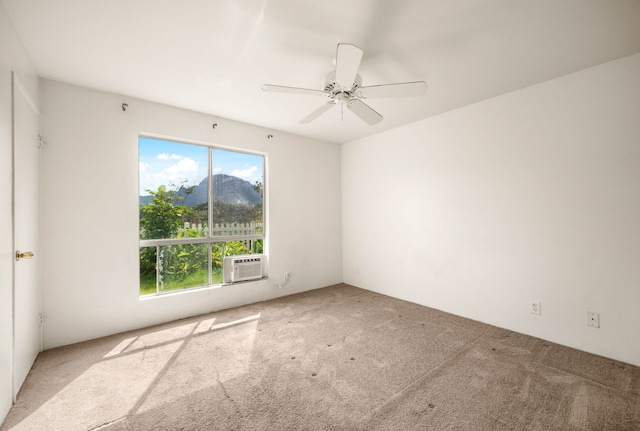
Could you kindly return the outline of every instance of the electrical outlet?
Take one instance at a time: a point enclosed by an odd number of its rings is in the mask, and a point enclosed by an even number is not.
[[[599,314],[595,312],[593,312],[587,311],[587,325],[593,327],[598,328],[600,327],[599,318]]]
[[[288,281],[290,277],[290,273],[287,271],[288,272],[284,272],[284,280],[287,281]]]
[[[540,301],[532,300],[530,302],[530,311],[532,314],[536,314],[540,315],[541,313],[541,305]]]

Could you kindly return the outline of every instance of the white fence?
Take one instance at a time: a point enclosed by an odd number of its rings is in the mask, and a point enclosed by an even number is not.
[[[223,224],[216,223],[213,227],[213,237],[247,235],[259,235],[263,234],[263,222],[251,222],[249,223],[233,223]],[[209,230],[207,224],[197,223],[199,224],[185,222],[181,231],[192,229],[197,230],[200,236],[209,237]]]

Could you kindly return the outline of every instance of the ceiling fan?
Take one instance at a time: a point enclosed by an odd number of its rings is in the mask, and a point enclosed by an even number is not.
[[[260,86],[265,91],[313,95],[327,97],[331,100],[321,106],[298,122],[302,124],[309,123],[314,120],[337,104],[341,105],[342,111],[346,107],[369,125],[377,124],[383,119],[381,115],[363,101],[363,99],[420,96],[425,94],[427,87],[426,82],[420,81],[368,86],[362,86],[362,80],[358,72],[363,53],[362,49],[352,44],[341,43],[337,45],[336,64],[335,71],[329,72],[325,77],[323,83],[323,90],[309,89],[267,84]]]

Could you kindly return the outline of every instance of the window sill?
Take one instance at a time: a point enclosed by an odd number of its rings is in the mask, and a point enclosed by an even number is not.
[[[152,293],[143,295],[139,295],[139,301],[146,301],[159,298],[171,297],[196,292],[219,289],[219,288],[239,285],[258,282],[268,280],[269,277],[265,276],[260,278],[256,279],[240,281],[231,283],[222,283],[210,285],[202,286],[197,286],[188,288],[180,289],[173,290],[161,293]]]

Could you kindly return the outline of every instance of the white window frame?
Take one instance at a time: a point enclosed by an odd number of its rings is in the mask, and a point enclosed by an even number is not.
[[[184,244],[208,244],[208,281],[207,285],[192,286],[162,291],[160,287],[160,269],[156,267],[156,292],[140,295],[142,297],[150,297],[177,293],[222,286],[225,282],[213,284],[213,274],[212,247],[214,243],[249,241],[247,249],[252,250],[253,246],[253,241],[262,240],[263,255],[267,248],[267,213],[266,209],[267,185],[267,153],[242,149],[186,139],[171,137],[149,133],[138,133],[138,153],[139,155],[140,138],[147,138],[180,144],[200,146],[208,148],[208,219],[209,237],[185,238],[140,239],[140,219],[138,219],[138,232],[139,250],[144,247],[156,247],[156,256],[160,256],[160,247]],[[219,150],[257,156],[262,157],[262,234],[213,236],[213,227],[215,223],[213,219],[213,150]],[[140,172],[138,172],[138,183],[140,179]]]

